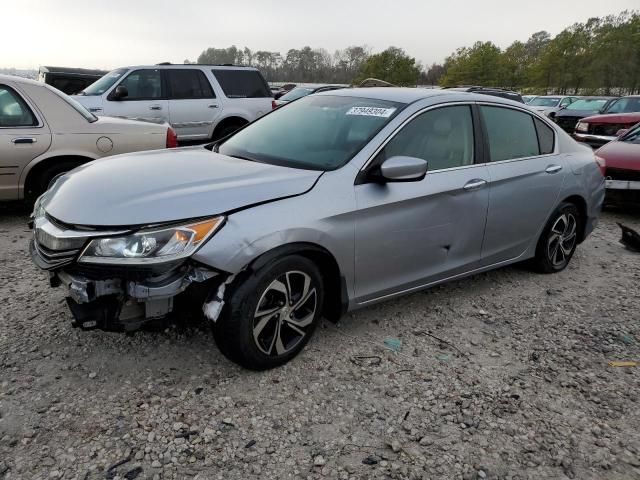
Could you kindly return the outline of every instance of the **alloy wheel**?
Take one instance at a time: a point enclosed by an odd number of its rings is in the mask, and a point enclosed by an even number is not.
[[[554,267],[559,267],[565,264],[571,255],[577,240],[577,221],[575,217],[572,213],[562,213],[556,220],[551,228],[547,242],[547,255],[549,260]]]
[[[271,282],[261,296],[254,314],[253,327],[253,338],[260,351],[268,356],[278,356],[288,353],[305,338],[312,324],[316,314],[318,297],[316,287],[308,274],[300,271],[288,271]]]

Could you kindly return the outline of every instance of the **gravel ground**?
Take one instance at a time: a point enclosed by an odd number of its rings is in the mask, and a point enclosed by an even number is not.
[[[166,330],[137,332],[132,335],[72,329],[62,290],[53,290],[28,258],[26,216],[10,207],[1,207],[0,224],[0,479],[188,478],[209,479],[357,478],[502,479],[640,479],[640,447],[639,368],[611,368],[611,360],[640,360],[640,257],[619,245],[618,220],[640,230],[640,213],[605,213],[595,233],[578,250],[568,270],[556,275],[536,275],[517,267],[505,268],[395,300],[348,315],[337,326],[325,321],[301,356],[282,368],[263,373],[245,371],[221,357],[205,324],[169,326]],[[400,338],[402,347],[397,354],[384,347],[384,339]]]

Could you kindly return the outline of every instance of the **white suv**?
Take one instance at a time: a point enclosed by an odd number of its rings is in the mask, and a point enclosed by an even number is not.
[[[120,68],[110,72],[78,94],[74,98],[94,114],[138,119],[158,122],[167,121],[172,125],[181,141],[215,139],[223,137],[272,110],[272,94],[266,81],[257,69],[249,67],[210,65],[182,65],[160,64],[151,66],[137,66]]]

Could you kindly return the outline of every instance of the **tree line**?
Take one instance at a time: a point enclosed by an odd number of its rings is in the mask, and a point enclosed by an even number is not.
[[[572,25],[553,37],[546,31],[535,32],[526,42],[516,41],[503,50],[490,41],[479,41],[470,47],[459,48],[442,62],[425,67],[398,47],[391,47],[374,55],[366,45],[349,47],[330,53],[325,49],[306,46],[300,49],[290,49],[284,54],[261,50],[253,51],[246,47],[208,48],[197,58],[197,63],[230,64],[250,65],[259,68],[269,81],[356,84],[365,78],[374,77],[401,86],[429,85],[434,86],[479,85],[507,88],[532,93],[586,94],[590,93],[613,94],[627,94],[640,93],[640,13],[636,11],[625,11],[619,14],[596,18]]]

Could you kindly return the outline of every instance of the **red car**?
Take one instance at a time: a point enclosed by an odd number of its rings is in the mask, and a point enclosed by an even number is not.
[[[604,174],[606,181],[606,200],[611,203],[640,203],[640,122],[627,132],[622,135],[616,140],[609,143],[597,150],[596,155],[603,160]]]
[[[607,108],[602,115],[595,115],[581,119],[576,125],[573,136],[578,141],[587,143],[594,148],[598,148],[617,138],[619,130],[628,129],[640,121],[640,95],[621,97],[609,104]]]

